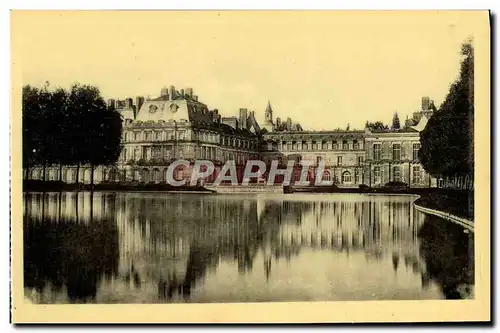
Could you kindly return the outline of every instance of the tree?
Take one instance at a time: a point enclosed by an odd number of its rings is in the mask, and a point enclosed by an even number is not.
[[[368,122],[368,120],[364,126],[372,131],[384,131],[389,129],[389,127],[388,126],[383,124],[384,123],[380,121],[372,122]]]
[[[98,165],[105,165],[115,163],[120,155],[122,123],[120,115],[116,110],[108,109],[104,100],[101,96],[98,88],[92,86],[76,84],[71,87],[70,92],[60,88],[50,91],[48,83],[41,88],[27,86],[23,87],[23,97],[22,101],[23,113],[23,167],[27,169],[34,165],[43,165],[43,180],[45,180],[45,165],[59,165],[59,176],[61,181],[63,165],[77,165],[76,179],[79,180],[79,169],[81,164],[90,164],[92,169],[91,180],[93,184],[94,167]]]
[[[400,128],[400,122],[399,117],[397,112],[395,112],[392,120],[392,129],[395,130],[399,130]]]
[[[76,84],[72,86],[70,94],[70,109],[73,115],[71,118],[75,122],[71,125],[75,130],[71,142],[71,160],[77,164],[77,176],[78,178],[80,164],[88,163],[91,167],[91,184],[94,184],[94,168],[99,165],[106,165],[116,162],[120,154],[121,148],[121,138],[122,124],[120,115],[116,110],[108,108],[97,87],[85,85]]]
[[[426,171],[436,177],[445,177],[466,176],[473,177],[474,163],[473,129],[474,111],[474,55],[472,42],[468,41],[462,45],[461,53],[463,57],[461,64],[459,77],[451,86],[448,94],[437,112],[433,114],[424,130],[420,134],[421,146],[419,157]]]

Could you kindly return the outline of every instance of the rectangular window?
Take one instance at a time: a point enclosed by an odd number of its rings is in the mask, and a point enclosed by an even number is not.
[[[357,159],[357,163],[358,165],[362,165],[364,161],[364,157],[362,156],[358,156]]]
[[[393,169],[393,181],[398,182],[402,181],[401,176],[401,168],[398,166],[394,166]]]
[[[317,147],[316,143],[312,143],[312,150],[316,150],[317,148]]]
[[[145,141],[149,141],[151,138],[151,133],[149,132],[145,132]]]
[[[353,144],[353,150],[358,150],[359,149],[359,145],[357,141],[354,141]]]
[[[316,159],[316,163],[317,165],[322,161],[322,157],[320,156],[319,155]]]
[[[338,148],[337,142],[335,141],[333,141],[332,144],[332,150],[337,150]]]
[[[379,166],[377,166],[373,168],[374,182],[376,184],[380,184],[381,182],[381,170]]]
[[[179,131],[178,136],[179,140],[184,140],[185,138],[185,131]]]
[[[342,156],[338,156],[337,159],[337,165],[340,166],[342,165]]]
[[[377,144],[373,144],[373,160],[377,161],[381,160],[382,156],[382,147],[380,143],[375,143]]]
[[[326,144],[328,143],[324,142],[322,144],[322,149],[325,150],[326,150],[328,145]]]
[[[401,145],[399,144],[393,144],[393,160],[401,160]]]
[[[413,166],[413,183],[418,184],[420,184],[422,180],[422,174],[420,166]]]
[[[287,150],[290,150],[288,151],[292,150],[292,144],[291,143],[287,143]]]
[[[135,132],[134,135],[134,140],[137,141],[139,140],[139,132]]]
[[[413,145],[413,160],[418,160],[418,156],[420,148],[420,143],[416,143],[414,144]]]
[[[128,135],[127,131],[124,135],[124,141],[127,142],[128,140]]]
[[[155,139],[159,141],[161,138],[161,132],[155,132]]]

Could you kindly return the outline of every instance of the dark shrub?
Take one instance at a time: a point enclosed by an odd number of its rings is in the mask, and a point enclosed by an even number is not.
[[[409,185],[403,182],[397,181],[391,181],[393,182],[389,182],[384,185],[384,187],[406,187]]]

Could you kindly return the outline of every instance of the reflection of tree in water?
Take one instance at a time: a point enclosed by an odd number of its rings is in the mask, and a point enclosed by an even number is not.
[[[243,221],[225,242],[219,237],[210,237],[210,239],[218,239],[218,252],[197,251],[204,254],[209,253],[216,257],[232,256],[237,260],[239,271],[251,270],[258,248],[263,251],[263,266],[266,279],[270,277],[274,261],[285,260],[290,261],[292,256],[300,255],[301,248],[310,248],[327,249],[348,254],[352,251],[365,251],[369,259],[382,260],[384,253],[384,247],[394,247],[393,258],[394,271],[398,270],[400,251],[412,251],[411,245],[416,243],[416,233],[420,224],[410,221],[411,199],[404,202],[389,203],[377,202],[325,202],[303,201],[266,201],[256,229],[250,228],[254,217],[246,216],[244,211],[225,216],[219,221],[232,221],[236,223]],[[308,233],[303,230],[307,220],[317,230]],[[219,215],[202,214],[208,219],[220,219]],[[190,262],[192,262],[193,248],[191,248],[187,271],[191,271]],[[407,257],[415,257],[406,253]],[[205,266],[198,268],[206,270]],[[197,277],[202,278],[202,273]],[[217,260],[211,261],[216,264]],[[237,207],[232,208],[237,211]]]
[[[61,288],[67,285],[69,297],[82,299],[84,294],[95,298],[96,286],[102,270],[109,270],[129,284],[129,288],[140,292],[150,283],[157,288],[160,299],[171,299],[177,296],[189,297],[208,272],[215,270],[221,260],[235,263],[242,275],[257,265],[264,270],[265,279],[269,279],[278,260],[289,260],[305,249],[316,249],[348,254],[357,251],[363,251],[368,261],[391,260],[395,272],[404,264],[422,276],[422,285],[429,285],[430,279],[418,257],[417,232],[421,225],[420,217],[412,210],[411,199],[385,199],[323,201],[305,200],[277,200],[246,198],[236,196],[135,194],[127,193],[95,201],[97,209],[87,203],[83,206],[98,212],[101,205],[106,207],[100,215],[103,222],[79,223],[67,218],[58,223],[47,223],[43,228],[32,222],[26,230],[32,249],[25,250],[32,259],[26,262],[27,267],[36,263],[36,269],[26,270],[34,277],[28,278],[33,287],[40,281],[39,276],[53,274],[44,279]],[[73,214],[83,220],[82,209]],[[260,252],[262,263],[255,263]],[[41,257],[42,252],[50,252],[50,256]],[[116,217],[116,222],[105,222]],[[69,267],[72,260],[76,265]]]
[[[422,277],[422,283],[428,285],[430,280],[436,281],[447,299],[459,299],[471,296],[474,280],[474,234],[465,233],[463,228],[450,222],[445,221],[435,216],[427,215],[424,223],[419,233],[420,243],[420,252],[423,259],[425,260],[426,272]]]
[[[90,221],[80,222],[75,219],[47,217],[43,211],[40,219],[34,218],[27,212],[24,221],[23,231],[24,237],[24,285],[27,290],[36,291],[41,297],[46,288],[58,295],[65,287],[68,299],[73,302],[91,300],[96,298],[97,286],[101,278],[112,279],[118,268],[118,237],[116,225],[112,220],[90,218]],[[45,207],[54,202],[49,202]]]

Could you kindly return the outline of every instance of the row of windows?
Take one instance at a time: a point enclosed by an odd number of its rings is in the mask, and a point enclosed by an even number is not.
[[[336,165],[338,166],[342,166],[343,164],[343,158],[342,156],[338,156],[337,158]],[[357,159],[357,165],[362,165],[364,161],[364,157],[362,156],[358,156]],[[316,159],[316,164],[318,164],[323,161],[323,157],[321,156],[317,156]],[[300,163],[301,161],[302,163],[302,158],[300,155],[298,158],[297,156],[296,162]]]
[[[164,132],[160,131],[147,131],[142,133],[140,132],[126,132],[124,135],[124,142],[135,141],[150,141],[173,140],[183,140],[188,139],[186,136],[186,131],[177,131],[177,138],[174,131],[168,131]],[[257,142],[227,137],[220,137],[220,144],[243,148],[248,149],[257,149],[258,145]],[[201,141],[217,143],[217,135],[211,133],[207,133],[201,132],[197,136]]]
[[[421,167],[417,165],[413,166],[413,172],[412,183],[418,184],[422,182],[423,180],[423,176]],[[402,174],[401,167],[399,166],[393,166],[392,171],[392,181],[402,181]],[[382,181],[382,171],[380,166],[376,166],[373,168],[373,172],[374,182],[377,183],[381,183]]]
[[[234,138],[226,137],[221,137],[220,144],[223,145],[230,145],[234,147],[238,147],[248,149],[257,149],[258,145],[257,146],[257,142],[254,141],[242,140]]]
[[[130,149],[124,148],[122,152],[122,158],[124,161],[133,160],[137,161],[141,159],[149,160],[154,159],[168,159],[174,157],[174,151],[173,146],[168,145],[163,147],[137,147]],[[247,154],[243,153],[222,151],[221,153],[223,161],[234,160],[240,163],[246,163],[247,160],[252,159],[258,159],[258,154]],[[216,147],[201,147],[200,151],[197,154],[200,159],[216,160],[218,155]],[[179,150],[175,152],[178,157],[182,156],[182,151]]]
[[[346,140],[341,143],[337,143],[336,141],[330,142],[313,143],[301,142],[291,143],[293,142],[287,142],[283,141],[278,144],[278,150],[288,151],[297,150],[329,150],[327,149],[336,150],[340,149],[345,150],[349,150],[349,144]],[[361,146],[357,141],[353,141],[352,150],[359,150]]]
[[[381,143],[374,143],[373,146],[373,160],[374,160],[378,161],[384,159],[382,145]],[[401,144],[397,143],[392,145],[392,159],[395,160],[401,160],[406,155],[402,154],[402,149]],[[412,159],[414,160],[418,160],[418,156],[420,148],[420,143],[414,143],[412,149]]]
[[[125,132],[124,137],[124,142],[135,141],[150,141],[173,140],[186,140],[186,131],[182,131],[177,131],[177,139],[174,131],[165,131],[167,132],[157,131],[135,132]]]
[[[342,183],[352,183],[353,181],[353,177],[351,173],[348,171],[344,171],[341,176]],[[330,181],[334,180],[335,183],[337,179],[336,177],[332,177],[331,173],[328,171],[324,171],[322,176],[322,180],[325,181]],[[302,171],[302,173],[306,173],[305,180],[310,181],[314,180],[315,175],[310,173],[306,171]],[[301,172],[295,172],[294,177],[294,181],[299,181],[302,175]],[[359,177],[358,172],[354,177],[355,180]]]

